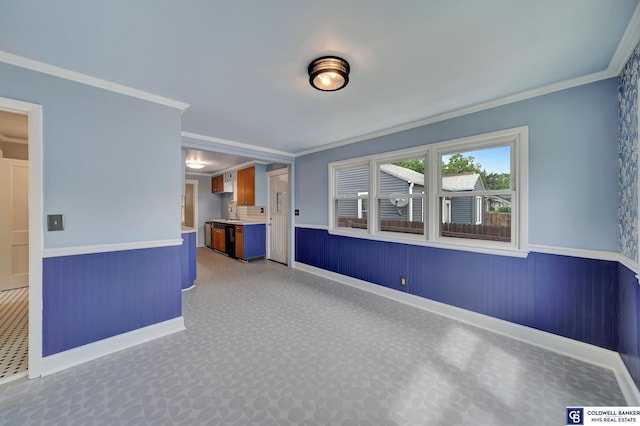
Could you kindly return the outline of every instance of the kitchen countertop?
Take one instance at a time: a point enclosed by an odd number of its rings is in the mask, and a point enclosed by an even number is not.
[[[181,233],[186,233],[195,232],[198,231],[194,228],[185,226],[182,226],[181,229]]]
[[[266,221],[245,220],[239,219],[210,219],[209,222],[214,222],[227,224],[242,225],[267,224],[266,223]]]

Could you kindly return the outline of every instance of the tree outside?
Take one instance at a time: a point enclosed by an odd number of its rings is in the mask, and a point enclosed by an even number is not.
[[[490,190],[500,190],[509,189],[510,185],[510,173],[496,173],[494,172],[488,173],[483,169],[481,164],[475,162],[474,155],[464,156],[459,152],[450,156],[447,162],[442,164],[442,175],[450,175],[468,173],[476,173],[480,175],[485,189]],[[394,163],[395,165],[412,170],[424,175],[424,159],[411,159]]]

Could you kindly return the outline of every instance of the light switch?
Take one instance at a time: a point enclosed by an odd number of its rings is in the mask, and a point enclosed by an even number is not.
[[[63,215],[61,214],[54,214],[52,215],[47,215],[47,219],[48,231],[59,231],[64,230],[63,219]]]

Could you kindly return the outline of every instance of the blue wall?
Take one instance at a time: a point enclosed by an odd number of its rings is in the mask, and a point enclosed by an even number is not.
[[[147,241],[180,240],[181,148],[181,111],[176,109],[0,63],[0,96],[43,105],[43,215],[58,213],[65,215],[65,231],[44,232],[43,243],[45,249]],[[152,324],[181,316],[180,263],[180,245],[161,248],[47,258],[43,259],[43,356],[49,355]]]
[[[300,210],[300,216],[295,218],[297,224],[328,225],[328,179],[327,162],[341,160],[526,125],[529,125],[529,242],[535,244],[618,252],[618,208],[617,79],[609,79],[441,122],[353,144],[296,158],[296,208]]]
[[[617,262],[532,253],[526,259],[491,255],[353,238],[331,235],[325,230],[296,228],[296,261],[430,299],[613,350],[617,350]],[[399,276],[407,276],[408,287],[399,286]]]
[[[619,213],[620,251],[629,258],[635,261],[638,255],[638,121],[638,81],[638,70],[640,66],[640,45],[639,43],[622,71],[619,81],[619,142],[620,176],[619,192],[620,206]]]
[[[113,243],[173,239],[180,238],[181,148],[181,114],[179,110],[0,63],[0,96],[43,105],[43,204],[44,214],[60,213],[65,215],[65,230],[61,232],[44,232],[44,248],[54,248]]]
[[[640,312],[640,288],[638,281],[635,277],[635,273],[624,266],[620,265],[618,268],[618,279],[619,291],[618,295],[619,313],[617,320],[617,325],[619,345],[617,349],[638,387],[640,388],[640,317],[638,313]]]
[[[180,246],[59,257],[43,259],[43,356],[49,355],[177,317],[181,316],[181,283]]]
[[[620,252],[636,262],[638,253],[638,99],[638,68],[640,64],[640,43],[636,48],[622,71],[619,81],[619,145],[620,173],[619,196],[620,200],[619,213]],[[619,266],[619,284],[620,290],[618,295],[620,310],[618,322],[619,350],[623,360],[637,384],[640,385],[640,337],[638,333],[640,329],[640,288],[634,272],[623,266]]]
[[[624,359],[637,382],[640,377],[636,301],[638,297],[634,276],[616,262],[536,253],[530,253],[527,258],[516,258],[330,235],[326,230],[305,228],[304,224],[327,225],[328,162],[389,151],[525,125],[529,126],[529,242],[537,245],[618,252],[618,79],[609,79],[402,132],[300,157],[297,161],[296,207],[301,210],[296,231],[296,261],[466,309],[613,350],[624,349]],[[398,280],[401,275],[408,277],[408,287],[401,287]]]

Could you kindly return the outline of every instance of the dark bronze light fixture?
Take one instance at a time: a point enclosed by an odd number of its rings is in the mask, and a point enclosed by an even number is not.
[[[349,81],[349,77],[350,67],[347,61],[341,58],[333,56],[325,56],[314,59],[308,66],[309,82],[314,88],[323,91],[335,91],[341,89],[347,85]]]

